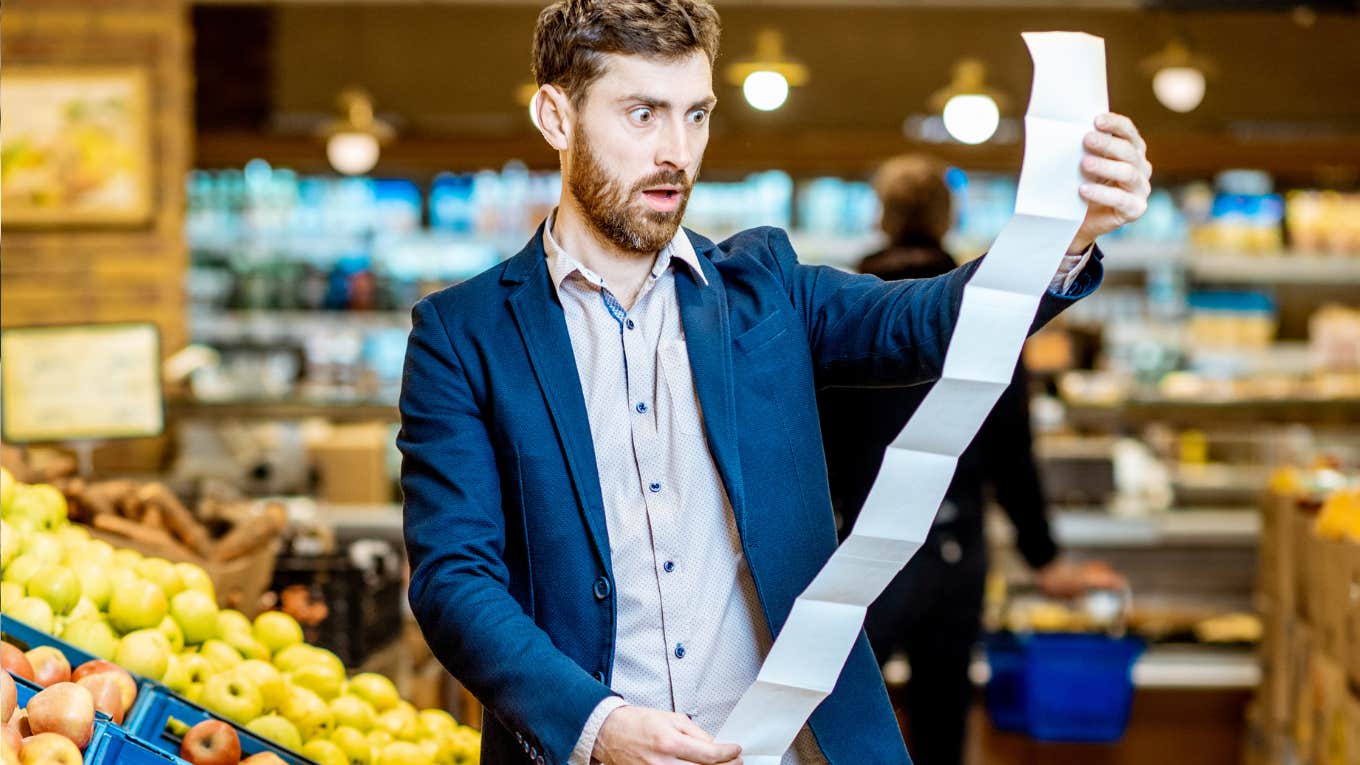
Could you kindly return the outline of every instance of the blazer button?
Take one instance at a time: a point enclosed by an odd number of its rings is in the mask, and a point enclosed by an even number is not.
[[[606,576],[601,576],[595,581],[593,591],[597,600],[604,600],[610,596],[611,590],[611,584]]]
[[[594,678],[603,685],[606,681],[606,677],[604,671],[598,671],[594,673]]]

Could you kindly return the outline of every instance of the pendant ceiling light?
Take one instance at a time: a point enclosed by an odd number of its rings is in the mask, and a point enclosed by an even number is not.
[[[381,145],[391,141],[395,134],[393,128],[384,121],[374,116],[372,98],[360,88],[347,88],[339,95],[341,118],[330,122],[321,130],[326,142],[327,159],[336,171],[346,175],[364,175],[375,167],[379,158]]]
[[[985,82],[985,65],[977,58],[963,58],[955,65],[951,81],[948,85],[932,94],[927,104],[932,112],[941,113],[945,129],[954,139],[967,144],[979,144],[985,142],[995,134],[1000,122],[1000,111],[1007,101],[1003,94],[987,86]]]
[[[810,75],[806,66],[787,57],[783,50],[783,39],[780,32],[769,28],[757,32],[755,53],[752,57],[732,63],[725,70],[727,80],[730,84],[741,87],[748,104],[761,111],[772,111],[785,104],[791,88],[805,85]]]
[[[1187,113],[1194,110],[1203,100],[1207,86],[1207,77],[1213,73],[1214,66],[1206,58],[1193,54],[1182,40],[1172,40],[1160,51],[1143,59],[1140,64],[1145,73],[1151,77],[1154,95],[1163,106],[1178,113]]]

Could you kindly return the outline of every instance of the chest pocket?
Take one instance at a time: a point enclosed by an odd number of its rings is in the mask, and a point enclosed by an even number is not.
[[[658,349],[658,365],[661,371],[660,394],[665,396],[666,406],[659,416],[668,416],[672,427],[678,432],[688,436],[702,436],[702,417],[688,357],[686,342],[682,339],[662,344]]]
[[[767,316],[748,329],[735,337],[733,342],[736,349],[747,354],[751,354],[759,350],[782,335],[787,331],[787,325],[782,315],[776,312]]]

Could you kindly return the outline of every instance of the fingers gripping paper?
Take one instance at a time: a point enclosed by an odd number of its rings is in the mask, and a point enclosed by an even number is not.
[[[861,630],[867,607],[923,544],[961,455],[1011,379],[1025,336],[1043,296],[1087,210],[1077,192],[1084,137],[1098,114],[1108,111],[1103,39],[1082,33],[1053,32],[1023,34],[1036,68],[1026,120],[1026,138],[1015,213],[964,290],[959,318],[948,348],[942,376],[889,448],[853,531],[797,600],[754,684],[743,695],[716,738],[741,744],[747,765],[777,765],[812,712],[831,691]]]

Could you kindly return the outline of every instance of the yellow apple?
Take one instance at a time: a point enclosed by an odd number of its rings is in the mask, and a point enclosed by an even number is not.
[[[269,714],[253,719],[244,726],[249,730],[279,745],[295,751],[301,749],[302,739],[297,727],[291,722],[278,714]]]

